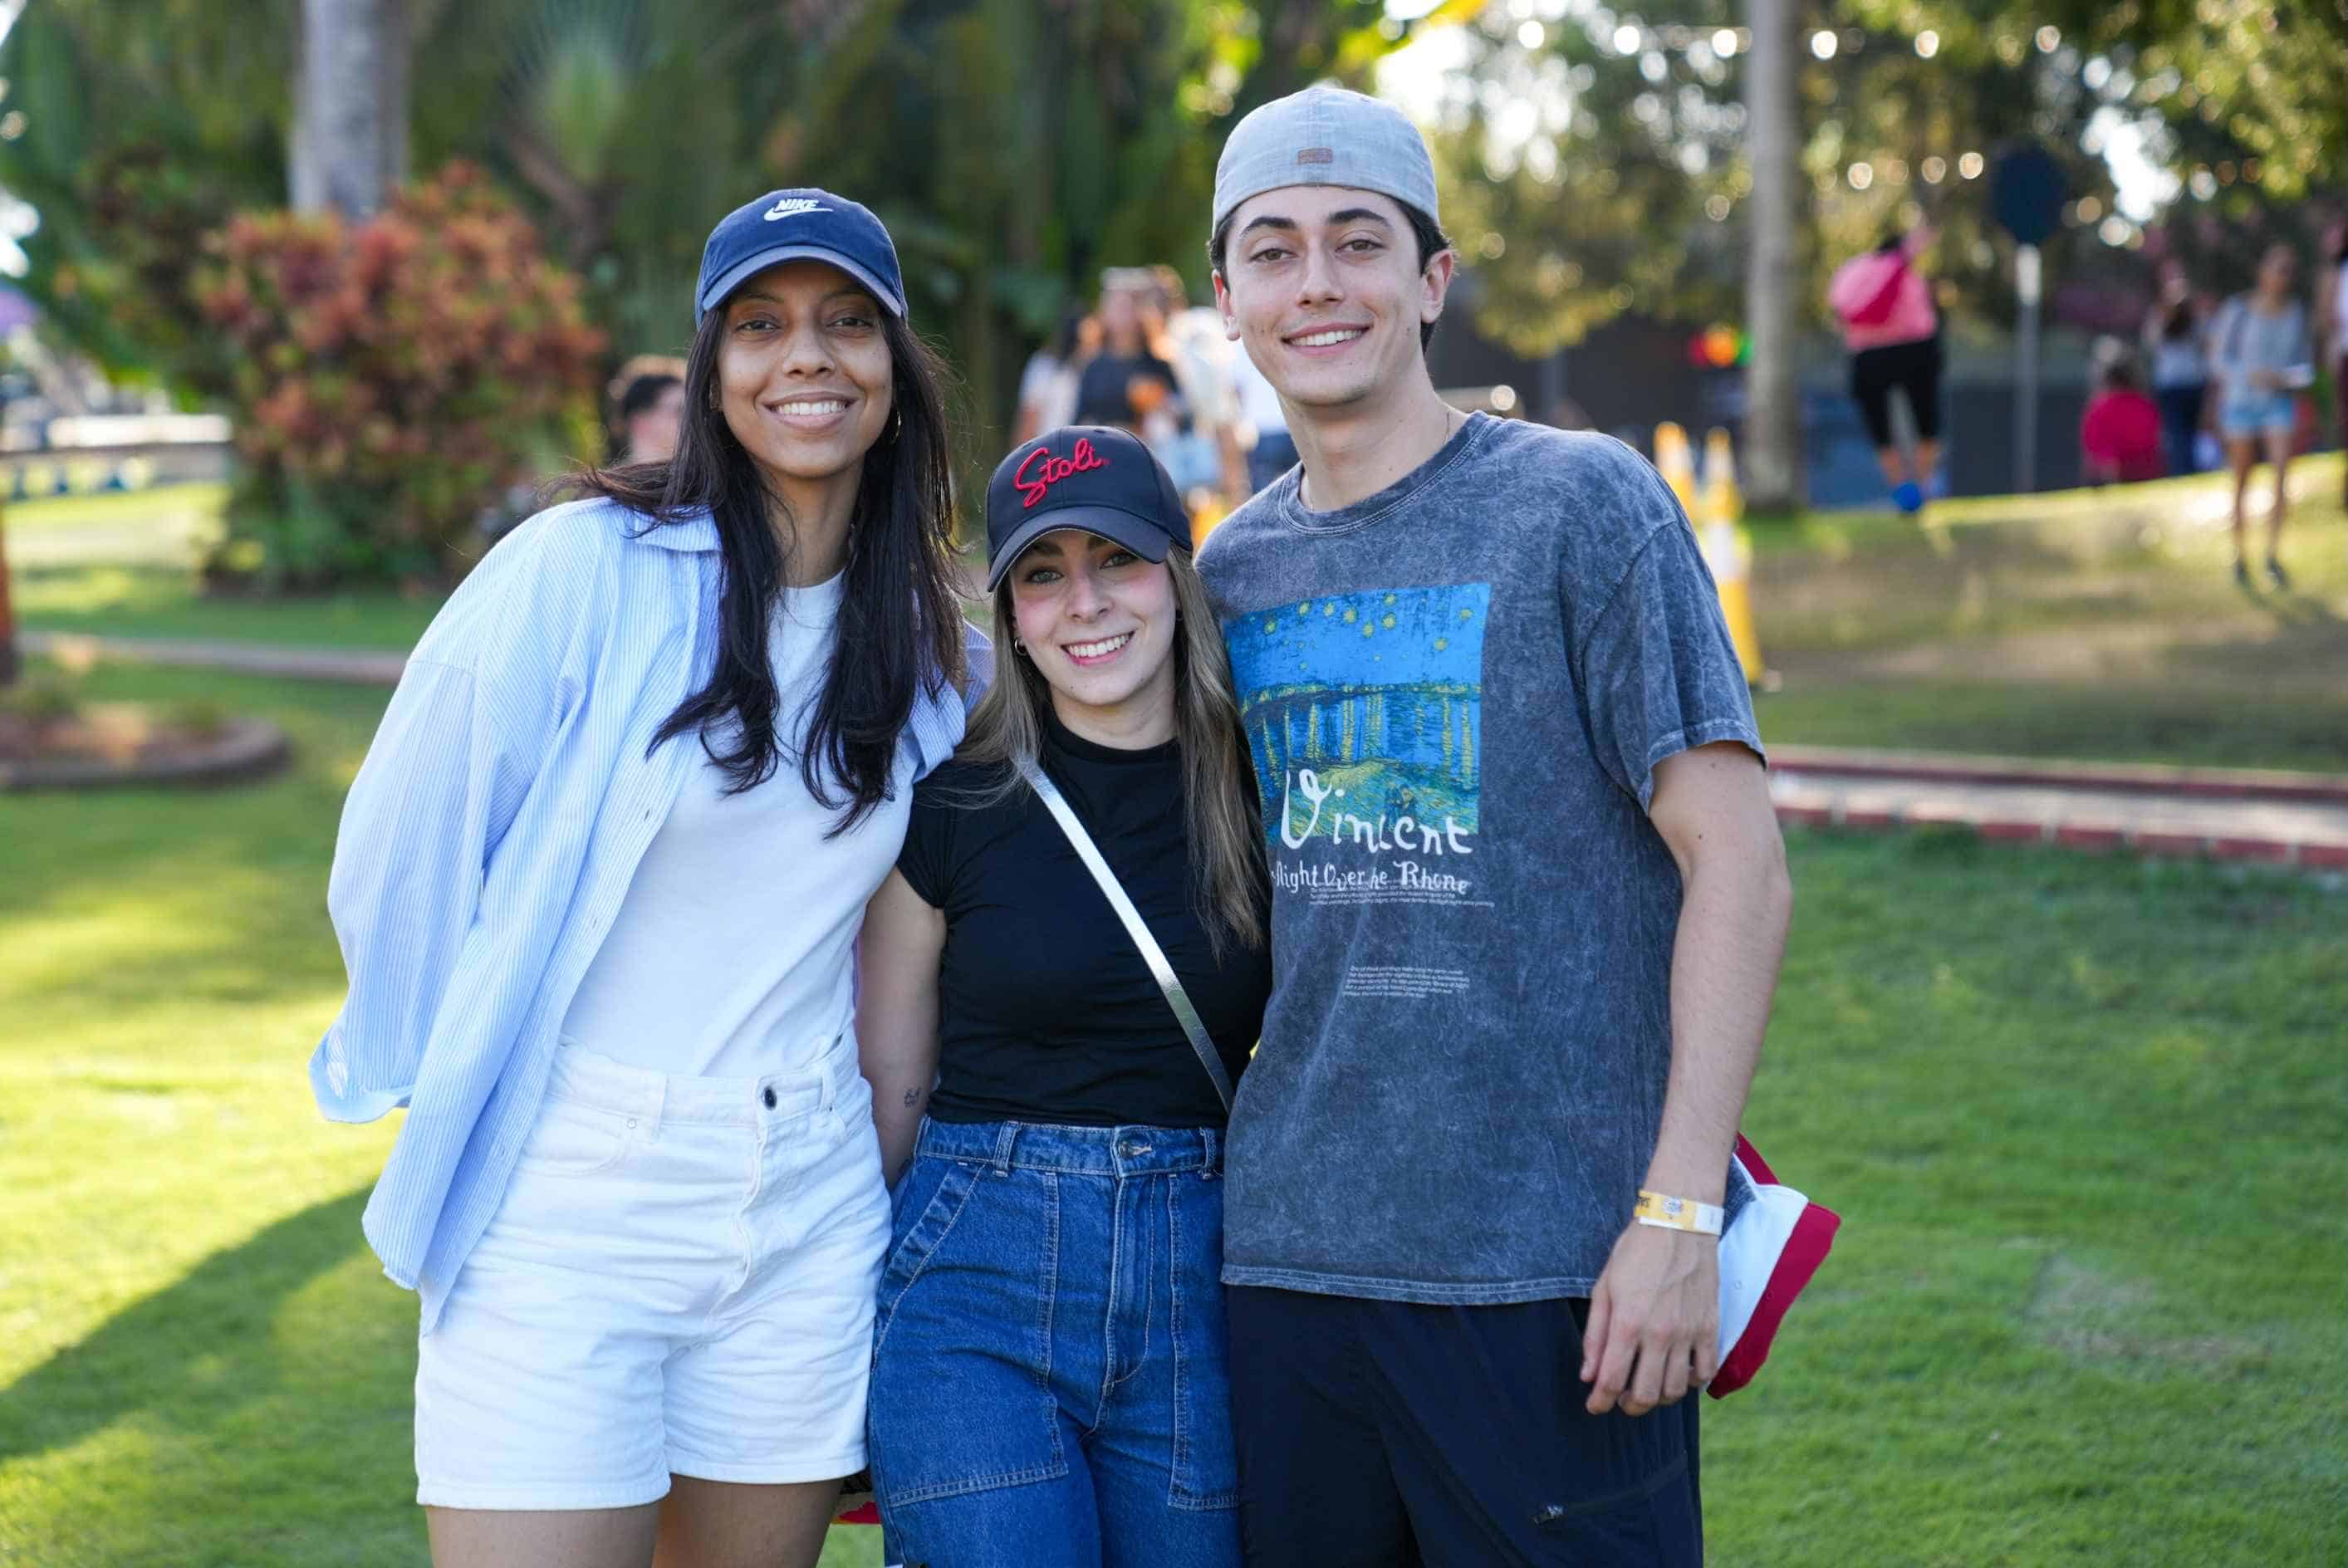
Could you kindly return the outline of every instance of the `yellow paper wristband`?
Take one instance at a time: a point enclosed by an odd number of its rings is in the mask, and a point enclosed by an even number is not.
[[[1718,1236],[1725,1227],[1725,1212],[1722,1207],[1641,1190],[1633,1218],[1641,1223],[1660,1228]]]

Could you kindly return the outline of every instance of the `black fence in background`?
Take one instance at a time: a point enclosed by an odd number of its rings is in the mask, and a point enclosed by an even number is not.
[[[1430,350],[1430,370],[1440,387],[1509,387],[1518,417],[1597,428],[1651,453],[1653,428],[1666,419],[1686,427],[1700,449],[1704,429],[1725,425],[1741,442],[1745,406],[1742,371],[1702,368],[1690,358],[1691,328],[1640,317],[1617,318],[1567,352],[1529,361],[1475,334],[1462,308],[1446,318]],[[2019,488],[2014,464],[2015,381],[1993,347],[1959,352],[1942,387],[1942,470],[1947,494],[2006,494]],[[1888,504],[1888,493],[1857,408],[1847,390],[1847,362],[1828,339],[1807,344],[1800,381],[1806,483],[1811,505],[1832,508]],[[2078,428],[2090,391],[2085,353],[2058,339],[2049,344],[2040,372],[2033,490],[2065,489],[2082,482]],[[2329,447],[2334,432],[2325,429],[2318,445]]]

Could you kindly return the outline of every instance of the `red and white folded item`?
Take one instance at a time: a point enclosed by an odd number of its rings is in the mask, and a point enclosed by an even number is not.
[[[1706,1390],[1716,1399],[1745,1386],[1763,1366],[1784,1315],[1830,1251],[1840,1216],[1782,1184],[1748,1140],[1740,1135],[1734,1158],[1735,1170],[1751,1188],[1749,1198],[1724,1231],[1718,1248],[1720,1289],[1719,1363]]]
[[[844,1480],[834,1520],[835,1523],[876,1525],[880,1523],[869,1468]]]

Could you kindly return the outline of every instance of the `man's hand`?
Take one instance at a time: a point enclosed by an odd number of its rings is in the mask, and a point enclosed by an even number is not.
[[[1718,1302],[1718,1238],[1632,1222],[1619,1238],[1593,1290],[1580,1377],[1593,1385],[1586,1408],[1600,1415],[1618,1406],[1632,1417],[1676,1401],[1710,1380],[1717,1369]]]

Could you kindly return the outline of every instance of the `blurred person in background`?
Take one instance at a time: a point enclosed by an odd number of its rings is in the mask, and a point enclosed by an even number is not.
[[[2096,390],[2085,407],[2080,428],[2083,475],[2091,485],[2158,479],[2166,472],[2161,407],[2144,392],[2136,362],[2115,339],[2099,346]]]
[[[1263,490],[1298,462],[1298,449],[1287,428],[1287,417],[1275,388],[1255,366],[1251,358],[1243,352],[1233,356],[1232,373],[1240,442],[1246,453],[1247,494]]]
[[[1053,338],[1032,353],[1022,373],[1014,429],[1014,441],[1024,443],[1045,430],[1059,428],[1074,420],[1078,381],[1084,363],[1099,349],[1098,322],[1079,310],[1067,312]]]
[[[2200,469],[2195,449],[2204,425],[2209,375],[2206,348],[2208,312],[2195,293],[2181,263],[2173,260],[2162,266],[2160,296],[2143,326],[2144,348],[2151,367],[2151,385],[2160,411],[2168,472],[2186,475]]]
[[[1099,350],[1084,365],[1079,377],[1075,416],[1076,423],[1111,426],[1150,438],[1150,423],[1168,428],[1179,411],[1179,380],[1174,369],[1152,344],[1162,329],[1156,278],[1145,268],[1113,268],[1104,273],[1097,315],[1103,335]]]
[[[1828,302],[1841,325],[1851,357],[1850,389],[1859,407],[1883,473],[1901,512],[1919,512],[1938,469],[1942,357],[1939,320],[1928,282],[1914,264],[1934,240],[1933,230],[1921,224],[1905,233],[1889,233],[1876,249],[1844,263],[1829,283]],[[1895,440],[1890,416],[1890,395],[1895,389],[1905,393],[1917,435],[1912,464]]]
[[[2235,579],[2244,589],[2253,586],[2248,558],[2248,493],[2252,471],[2262,452],[2273,468],[2272,499],[2268,516],[2266,576],[2275,590],[2288,591],[2291,582],[2280,559],[2280,541],[2288,507],[2287,476],[2298,420],[2298,393],[2313,384],[2314,362],[2307,309],[2292,294],[2297,257],[2290,245],[2277,242],[2263,253],[2253,288],[2229,300],[2217,315],[2210,334],[2213,365],[2219,389],[2219,423],[2233,480],[2231,519]]]
[[[1212,307],[1189,304],[1181,278],[1172,267],[1161,264],[1152,270],[1159,281],[1165,324],[1160,352],[1176,372],[1184,414],[1173,434],[1155,453],[1167,466],[1189,509],[1195,525],[1210,524],[1248,495],[1245,459],[1238,430],[1233,361],[1241,359],[1224,334],[1220,313]]]
[[[2319,338],[2330,356],[2333,397],[2340,445],[2348,449],[2348,218],[2335,220],[2326,232],[2322,252],[2325,272],[2317,284]],[[2343,500],[2348,501],[2348,482],[2343,483]]]
[[[680,441],[670,462],[590,473],[585,499],[528,521],[466,578],[418,644],[346,799],[327,901],[349,974],[348,997],[311,1062],[313,1093],[329,1119],[364,1122],[407,1108],[364,1223],[388,1277],[421,1295],[415,1408],[416,1470],[436,1568],[814,1568],[846,1477],[863,1468],[874,1297],[891,1214],[854,1031],[852,949],[866,903],[900,853],[916,779],[948,758],[963,732],[965,672],[986,650],[958,615],[950,572],[952,482],[940,366],[909,325],[894,245],[867,209],[823,191],[773,191],[725,218],[704,250]]]
[[[610,464],[615,467],[669,461],[677,449],[685,398],[685,361],[676,356],[644,355],[629,359],[608,387]]]

